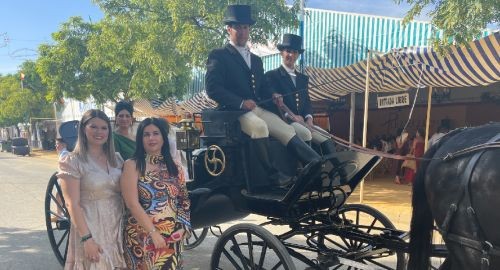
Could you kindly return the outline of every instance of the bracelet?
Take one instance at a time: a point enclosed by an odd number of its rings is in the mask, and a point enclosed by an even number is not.
[[[92,234],[90,232],[89,234],[82,236],[80,242],[83,243],[92,238]]]

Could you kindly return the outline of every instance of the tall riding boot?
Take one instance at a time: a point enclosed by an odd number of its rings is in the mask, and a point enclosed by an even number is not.
[[[332,154],[336,152],[336,146],[334,142],[332,140],[328,139],[320,144],[320,147],[322,155],[327,155]]]
[[[288,142],[287,147],[287,149],[293,153],[303,165],[305,168],[309,163],[320,161],[321,157],[316,152],[297,136],[295,136]]]
[[[272,163],[269,153],[269,138],[260,138],[258,139],[253,139],[251,140],[259,161],[262,166],[266,172],[271,183],[276,186],[283,187],[287,186],[292,183],[292,178],[284,174],[275,168]]]

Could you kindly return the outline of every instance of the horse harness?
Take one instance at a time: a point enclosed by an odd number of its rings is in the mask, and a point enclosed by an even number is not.
[[[472,205],[470,193],[470,183],[473,171],[479,160],[487,149],[500,148],[500,134],[498,134],[490,139],[487,143],[467,148],[447,155],[443,160],[448,161],[452,159],[472,153],[474,153],[462,174],[462,180],[459,195],[455,202],[450,205],[444,220],[440,227],[438,225],[438,230],[442,235],[444,240],[454,242],[464,246],[481,252],[481,270],[488,270],[490,265],[490,256],[496,256],[500,257],[500,247],[494,245],[486,239],[483,231],[480,225],[475,211]],[[466,209],[467,216],[471,224],[473,239],[449,232],[451,222],[459,206],[462,201]]]

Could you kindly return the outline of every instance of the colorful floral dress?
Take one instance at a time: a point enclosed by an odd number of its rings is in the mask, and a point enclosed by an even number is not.
[[[152,161],[160,166],[160,171],[147,171],[144,177],[140,177],[138,181],[138,189],[139,201],[146,213],[151,219],[156,229],[163,235],[165,239],[169,238],[171,233],[182,228],[187,231],[190,227],[189,207],[190,205],[184,175],[182,168],[178,165],[178,177],[172,176],[168,172],[162,157],[160,156]],[[182,240],[174,243],[167,243],[167,248],[155,249],[154,244],[151,238],[148,234],[131,214],[127,213],[125,220],[124,240],[125,250],[125,259],[129,269],[147,270],[151,269],[172,270],[182,269],[181,251],[182,247]]]

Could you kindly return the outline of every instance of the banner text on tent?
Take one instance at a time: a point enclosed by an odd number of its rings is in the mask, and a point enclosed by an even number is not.
[[[377,98],[378,108],[385,108],[401,106],[409,105],[409,96],[408,92],[403,94],[393,95],[389,96],[379,97]]]

